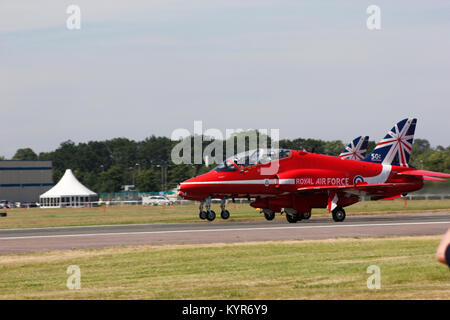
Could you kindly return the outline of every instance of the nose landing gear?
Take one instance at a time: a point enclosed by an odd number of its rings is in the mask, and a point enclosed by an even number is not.
[[[211,221],[215,220],[216,216],[216,213],[212,210],[211,209],[211,196],[200,202],[199,213],[199,215],[200,219],[205,220]],[[221,199],[221,205],[220,203],[221,211],[221,218],[225,220],[229,218],[231,216],[230,215],[229,211],[225,209],[226,199]],[[203,209],[205,205],[206,203],[206,210]]]
[[[225,220],[229,218],[230,216],[230,215],[229,211],[225,209],[226,201],[226,200],[227,199],[223,198],[222,197],[220,206],[221,210],[221,218]]]
[[[207,211],[203,210],[204,204],[205,204],[205,200],[203,200],[200,202],[199,211],[199,218],[203,220],[205,220],[207,217]]]
[[[216,217],[215,211],[211,210],[211,196],[206,199],[206,219],[209,221],[213,221]]]
[[[206,219],[209,221],[213,221],[216,217],[216,215],[214,211],[212,210],[208,210],[207,213]]]

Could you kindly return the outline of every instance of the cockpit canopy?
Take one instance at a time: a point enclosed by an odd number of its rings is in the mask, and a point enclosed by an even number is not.
[[[247,167],[259,164],[263,164],[272,161],[290,157],[291,151],[287,149],[254,149],[237,154],[227,159],[222,163],[217,166],[214,170],[218,172],[233,171],[236,169],[233,163],[234,163],[239,167]]]

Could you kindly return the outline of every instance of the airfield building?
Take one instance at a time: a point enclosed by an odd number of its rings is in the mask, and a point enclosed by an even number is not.
[[[48,190],[53,186],[52,173],[52,161],[28,161],[2,160],[0,163],[0,200],[4,200],[16,202],[35,202],[39,201],[39,196],[44,192]]]

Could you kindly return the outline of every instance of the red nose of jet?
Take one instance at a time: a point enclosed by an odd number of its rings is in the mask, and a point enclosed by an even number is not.
[[[184,198],[187,194],[187,190],[189,189],[189,186],[194,178],[192,178],[185,181],[181,182],[178,188],[178,194],[179,196]]]
[[[179,187],[178,194],[181,197],[185,199],[193,199],[195,200],[200,199],[200,200],[208,196],[206,188],[207,184],[215,179],[216,175],[216,171],[211,171],[201,175],[187,180],[181,183]]]

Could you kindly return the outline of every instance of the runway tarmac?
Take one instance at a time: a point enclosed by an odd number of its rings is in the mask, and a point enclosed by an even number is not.
[[[100,248],[112,246],[179,244],[220,243],[234,242],[305,239],[323,239],[343,237],[371,237],[444,234],[446,230],[450,228],[450,212],[394,214],[355,216],[348,216],[344,222],[340,223],[333,222],[331,218],[313,218],[293,224],[287,223],[285,217],[277,215],[274,221],[266,221],[262,216],[260,221],[245,222],[227,221],[218,220],[212,223],[206,221],[195,223],[122,225],[17,229],[10,229],[0,230],[0,254],[13,253],[75,249]]]

